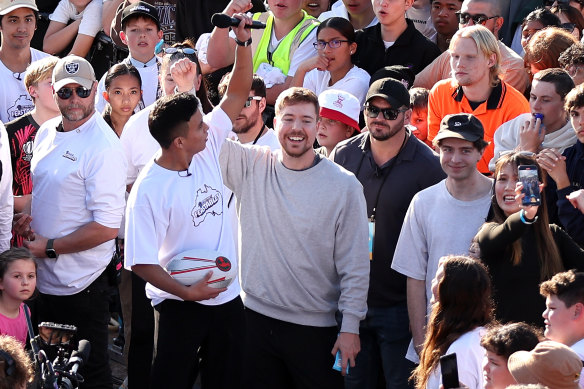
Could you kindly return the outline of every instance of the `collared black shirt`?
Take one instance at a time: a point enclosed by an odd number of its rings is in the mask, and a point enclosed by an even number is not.
[[[408,132],[408,137],[402,150],[398,156],[381,166],[377,166],[372,156],[369,133],[363,133],[339,144],[333,152],[335,162],[354,173],[363,186],[367,207],[368,216],[371,216],[380,187],[383,183],[376,209],[375,233],[373,257],[371,264],[368,306],[386,307],[406,302],[406,277],[390,267],[405,215],[412,198],[417,192],[437,183],[446,177],[441,167],[438,155],[422,142]],[[389,176],[383,179],[390,169]]]
[[[371,75],[380,68],[392,65],[402,65],[411,68],[416,75],[441,54],[437,46],[418,31],[410,20],[406,18],[407,24],[407,28],[398,38],[392,46],[386,49],[381,34],[381,26],[380,24],[358,31],[356,36],[357,50],[352,59],[354,64],[364,69]]]

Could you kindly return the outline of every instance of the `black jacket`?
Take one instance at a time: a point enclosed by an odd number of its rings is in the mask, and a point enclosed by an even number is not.
[[[357,50],[352,59],[354,64],[364,69],[371,75],[380,68],[392,65],[401,65],[409,67],[417,74],[441,54],[437,46],[416,29],[412,21],[406,18],[407,24],[407,28],[398,38],[392,46],[386,49],[381,35],[381,26],[380,24],[358,31],[356,36]]]

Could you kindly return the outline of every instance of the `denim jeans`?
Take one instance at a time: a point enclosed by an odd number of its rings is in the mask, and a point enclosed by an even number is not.
[[[382,368],[385,379],[387,389],[400,389],[409,388],[408,379],[415,366],[412,362],[408,361],[405,357],[411,337],[409,329],[409,321],[406,303],[390,307],[369,307],[366,317],[360,324],[360,334],[361,350],[356,359],[356,366],[350,369],[349,375],[345,379],[345,389],[377,389],[378,376]]]

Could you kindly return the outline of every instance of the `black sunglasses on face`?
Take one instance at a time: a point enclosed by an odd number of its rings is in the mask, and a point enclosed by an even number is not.
[[[84,87],[80,86],[75,88],[64,87],[58,90],[56,93],[58,97],[64,100],[70,99],[74,92],[78,95],[77,96],[84,99],[90,96],[91,92],[91,88],[88,89]]]
[[[406,111],[407,109],[380,108],[373,105],[365,105],[365,111],[366,115],[370,118],[377,118],[380,112],[381,112],[386,120],[396,120],[399,114]]]
[[[468,24],[471,19],[475,25],[484,25],[488,22],[487,21],[491,19],[498,18],[499,16],[497,15],[489,17],[489,16],[482,14],[471,15],[471,14],[464,12],[465,13],[458,11],[456,14],[458,18],[460,24]]]

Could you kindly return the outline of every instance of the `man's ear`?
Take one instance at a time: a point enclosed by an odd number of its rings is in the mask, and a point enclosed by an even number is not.
[[[573,310],[574,319],[583,320],[584,320],[584,304],[579,302],[575,304],[574,305],[574,312]]]
[[[503,17],[499,17],[497,18],[496,18],[493,30],[494,34],[497,39],[499,38],[498,34],[502,27],[504,23],[504,19]]]
[[[261,97],[263,98],[259,101],[258,106],[260,114],[262,114],[264,111],[266,107],[267,102],[265,97]]]

